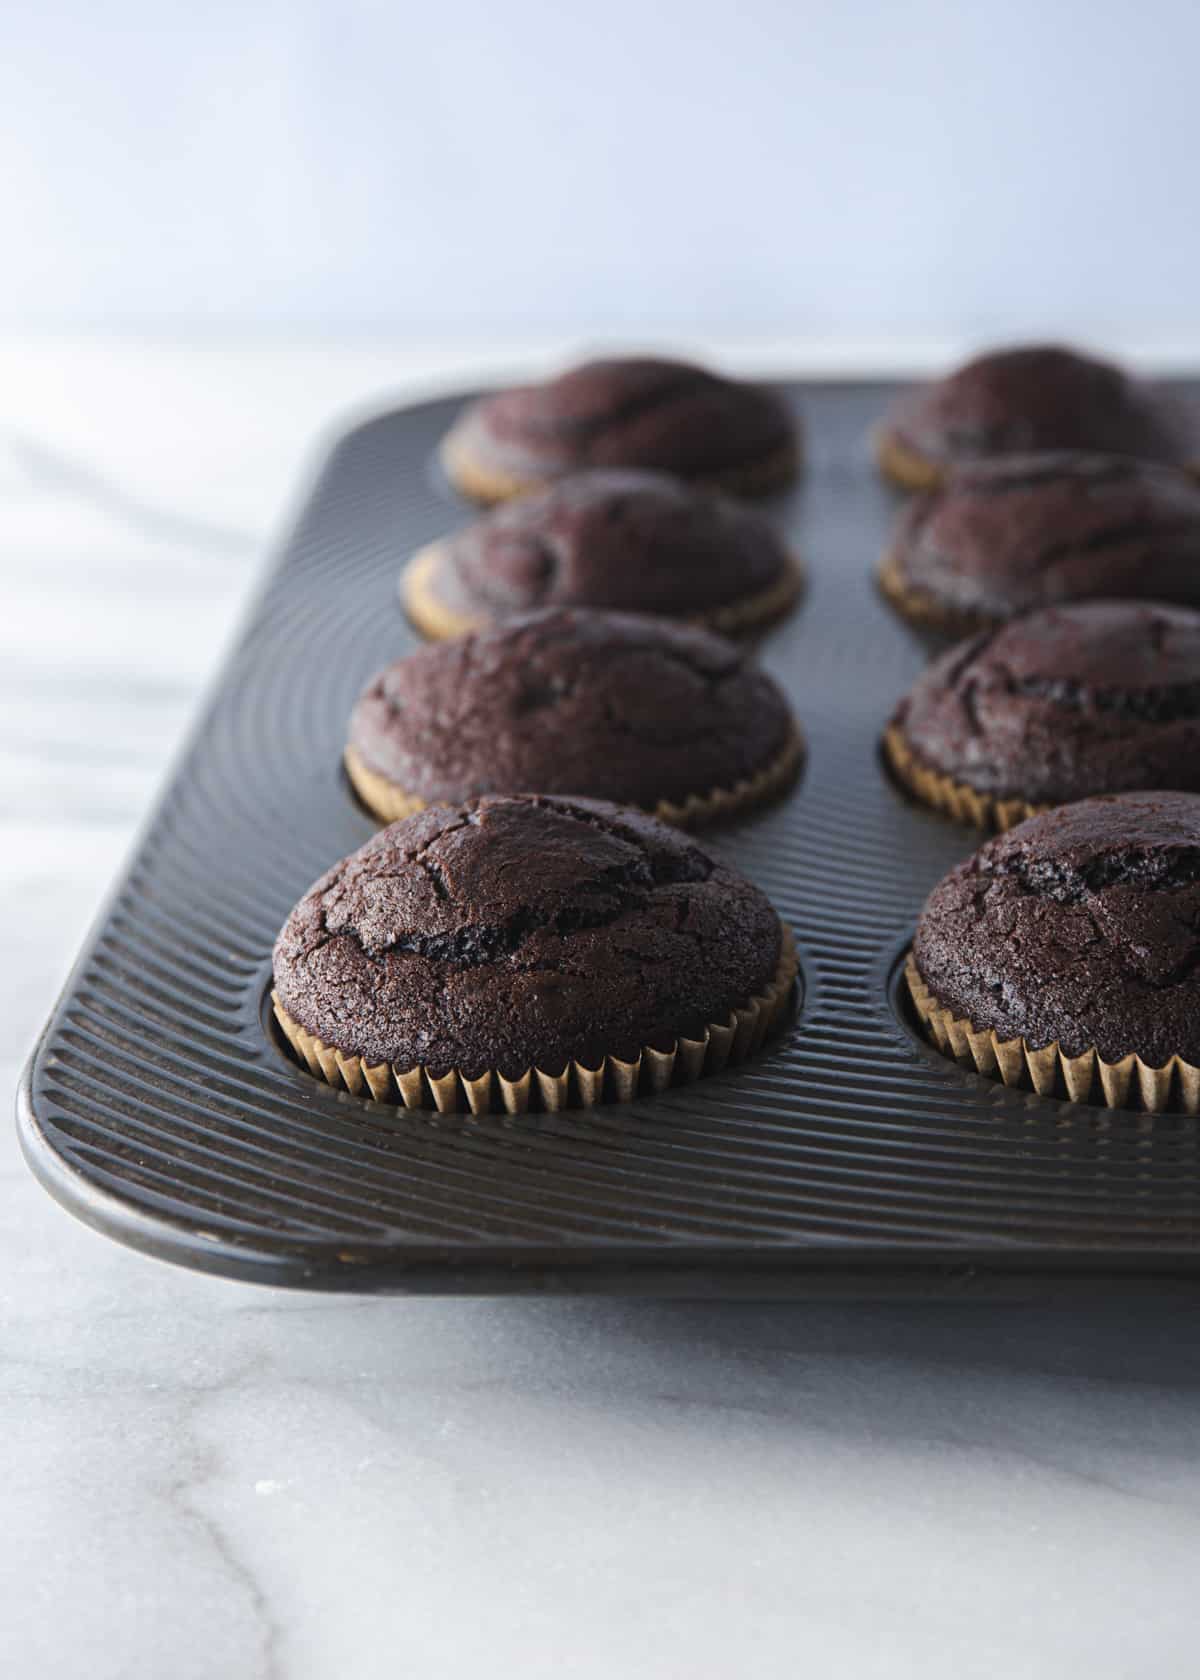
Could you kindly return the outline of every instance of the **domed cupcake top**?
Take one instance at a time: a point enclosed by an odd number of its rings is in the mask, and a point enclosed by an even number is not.
[[[406,604],[421,626],[439,611],[460,629],[549,605],[586,606],[687,617],[716,614],[784,590],[775,611],[795,592],[797,571],[784,543],[767,520],[726,498],[693,489],[659,473],[606,472],[583,474],[498,509],[421,552],[405,577]]]
[[[1047,345],[1012,348],[980,355],[940,381],[904,393],[884,422],[881,452],[886,469],[890,444],[930,469],[930,476],[966,461],[1006,455],[1065,450],[1108,453],[1179,465],[1200,462],[1200,425],[1168,391],[1133,378],[1118,367],[1064,347]]]
[[[791,712],[778,686],[729,641],[699,630],[633,615],[549,609],[487,631],[432,645],[389,666],[366,688],[352,715],[348,744],[355,763],[426,803],[450,802],[490,792],[578,793],[651,808],[742,785],[776,763],[795,738]]]
[[[786,406],[772,391],[678,361],[645,357],[591,360],[547,381],[490,394],[469,405],[444,440],[443,459],[450,477],[467,494],[486,500],[503,499],[580,469],[620,467],[651,468],[744,491],[766,488],[789,478],[795,468],[796,430]]]
[[[1019,797],[1032,804],[1063,802],[1096,793],[1167,787],[1200,790],[1200,611],[1149,603],[1108,601],[1083,603],[1031,613],[946,652],[923,672],[893,717],[909,748],[923,764],[979,791],[1001,798]]]
[[[492,1067],[514,1077],[531,1066],[557,1072],[573,1057],[592,1065],[607,1053],[627,1054],[718,1020],[772,980],[781,956],[781,930],[777,915],[759,889],[675,830],[639,813],[594,801],[530,796],[478,800],[453,809],[433,808],[383,830],[316,882],[289,916],[274,950],[278,1000],[295,1022],[326,1044],[370,1062],[476,1074]]]
[[[961,468],[940,490],[916,499],[902,512],[882,576],[884,588],[903,612],[938,622],[994,622],[1031,608],[1084,597],[1136,596],[1200,605],[1200,485],[1180,471],[1111,457],[1062,454],[1018,458]]]
[[[1078,1056],[1094,1045],[1109,1063],[1134,1052],[1155,1068],[1176,1054],[1200,1064],[1200,796],[1169,791],[1101,797],[1057,808],[998,836],[948,874],[931,893],[918,924],[913,951],[920,977],[944,1007],[1004,1040],[1023,1036],[1034,1048],[1059,1043],[1064,1054]]]

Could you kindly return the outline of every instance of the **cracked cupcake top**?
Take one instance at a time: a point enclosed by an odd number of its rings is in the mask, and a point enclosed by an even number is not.
[[[630,1055],[646,1044],[666,1045],[726,1015],[772,981],[782,949],[778,917],[760,890],[677,831],[639,813],[590,800],[528,796],[484,799],[451,809],[433,808],[383,830],[317,881],[291,913],[275,945],[275,983],[282,1005],[300,1025],[330,1046],[372,1062],[475,1075],[493,1067],[514,1078],[532,1065],[558,1073],[572,1057],[594,1066],[609,1052]]]
[[[1200,484],[1175,469],[1109,457],[1062,454],[1018,458],[961,468],[940,490],[914,499],[900,516],[890,558],[902,588],[949,612],[985,620],[1002,620],[1030,608],[1083,597],[1134,596],[1200,605]]]
[[[731,643],[707,632],[632,615],[550,609],[496,628],[427,647],[389,666],[368,685],[351,716],[349,743],[369,769],[427,802],[452,802],[490,792],[578,793],[646,807],[732,787],[775,762],[789,743],[793,727],[789,708],[778,686]]]
[[[681,362],[656,358],[625,358],[588,361],[548,381],[491,394],[471,403],[450,432],[445,450],[452,469],[455,458],[519,480],[541,481],[592,467],[648,467],[687,477],[719,477],[733,469],[752,467],[794,446],[794,427],[785,405],[773,392]]]
[[[1181,465],[1200,459],[1200,432],[1170,392],[1133,378],[1116,366],[1059,346],[1030,346],[989,353],[969,361],[946,378],[905,393],[893,407],[884,428],[922,459],[948,467],[993,456],[1063,450],[1095,451]]]
[[[993,839],[944,878],[926,901],[917,929],[913,952],[921,975],[940,1003],[1003,1039],[1024,1036],[1033,1048],[1059,1042],[1064,1053],[1076,1056],[1094,1044],[1107,1062],[1136,1051],[1149,1065],[1160,1066],[1174,1054],[1200,1065],[1200,797],[1184,793],[1146,793],[1094,798],[1040,815]]]
[[[918,679],[893,716],[913,752],[927,766],[985,794],[1040,803],[1059,803],[1097,793],[1156,788],[1200,789],[1200,612],[1152,603],[1104,601],[1045,609],[973,638],[937,658]]]
[[[678,616],[697,615],[764,591],[779,582],[790,562],[784,543],[766,519],[722,496],[690,488],[662,474],[612,471],[583,474],[499,508],[437,544],[438,566],[431,585],[442,602],[465,616],[493,620],[547,605],[577,605]]]

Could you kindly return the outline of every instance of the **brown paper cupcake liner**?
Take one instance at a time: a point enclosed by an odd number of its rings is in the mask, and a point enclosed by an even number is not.
[[[791,930],[781,923],[781,953],[775,974],[768,986],[731,1011],[724,1021],[709,1024],[699,1038],[680,1037],[669,1052],[646,1046],[631,1061],[609,1053],[593,1068],[572,1060],[565,1071],[556,1075],[533,1067],[514,1080],[493,1069],[472,1078],[453,1069],[437,1076],[421,1065],[406,1069],[386,1063],[370,1065],[362,1058],[343,1054],[300,1027],[272,993],[274,1015],[289,1043],[314,1076],[358,1096],[407,1108],[453,1112],[523,1114],[530,1111],[556,1112],[571,1107],[591,1108],[601,1103],[631,1100],[639,1091],[661,1092],[673,1084],[684,1084],[741,1062],[758,1050],[784,1012],[799,967]]]
[[[1029,818],[1053,808],[1051,803],[1032,803],[1019,798],[1001,799],[978,791],[924,764],[917,758],[900,726],[889,723],[882,740],[884,756],[889,769],[901,785],[918,800],[957,821],[985,829],[1004,831]]]
[[[690,794],[682,802],[660,800],[650,813],[678,828],[690,829],[727,821],[780,795],[797,774],[804,757],[804,738],[794,719],[785,747],[763,769],[727,788],[715,788],[703,794]],[[411,793],[369,767],[355,748],[348,744],[343,755],[347,774],[358,796],[373,814],[385,822],[395,822],[425,808],[431,802]]]
[[[788,556],[779,579],[766,589],[711,609],[686,616],[687,622],[729,636],[737,636],[760,628],[781,618],[792,608],[804,587],[805,575],[803,563],[794,553]]]
[[[872,441],[876,463],[882,475],[903,490],[922,492],[938,488],[953,470],[953,465],[940,463],[912,449],[894,432],[884,425],[874,429]],[[1181,464],[1181,471],[1200,478],[1200,459]]]
[[[460,441],[453,428],[443,440],[438,452],[442,469],[453,486],[469,500],[487,506],[511,500],[543,490],[555,481],[552,477],[522,476],[483,464]],[[709,474],[689,478],[687,482],[699,488],[712,489],[739,496],[756,497],[768,494],[791,483],[799,471],[802,453],[798,443],[788,443],[762,459]]]
[[[408,792],[368,766],[358,751],[351,744],[344,748],[343,761],[348,778],[358,797],[372,815],[386,823],[398,821],[427,808],[430,802]]]
[[[1133,1052],[1114,1062],[1104,1061],[1094,1046],[1075,1056],[1064,1053],[1057,1042],[1041,1048],[1032,1047],[1023,1037],[1001,1040],[994,1030],[976,1028],[968,1019],[956,1017],[926,986],[910,953],[905,965],[905,979],[912,1002],[923,1027],[942,1054],[1008,1086],[1030,1089],[1045,1097],[1065,1097],[1073,1103],[1098,1102],[1100,1106],[1116,1109],[1140,1108],[1147,1113],[1182,1112],[1193,1116],[1200,1112],[1200,1069],[1175,1055],[1160,1067],[1151,1067]]]
[[[438,453],[443,472],[455,489],[470,501],[486,506],[512,500],[541,488],[540,481],[526,479],[480,464],[460,442],[452,429],[441,442]]]
[[[436,541],[417,551],[404,569],[400,589],[403,607],[412,624],[429,640],[444,640],[482,629],[493,622],[486,613],[473,614],[453,609],[438,597],[433,580],[442,560],[443,544]],[[766,589],[703,612],[676,615],[681,621],[734,637],[761,627],[787,614],[801,592],[805,577],[802,561],[792,554],[778,580]]]
[[[880,471],[890,481],[905,490],[921,492],[936,488],[946,476],[946,469],[940,464],[914,451],[899,438],[897,434],[886,427],[878,427],[873,436],[875,458]]]
[[[456,611],[441,600],[434,589],[434,578],[442,562],[444,547],[442,542],[436,541],[420,549],[409,560],[401,575],[400,589],[403,607],[408,617],[421,634],[431,640],[450,639],[485,627],[489,621],[486,614],[475,615]]]
[[[1000,621],[996,616],[943,605],[927,594],[911,587],[906,581],[896,556],[891,552],[884,555],[877,572],[878,587],[888,604],[902,617],[917,627],[956,637],[962,637],[995,627]]]

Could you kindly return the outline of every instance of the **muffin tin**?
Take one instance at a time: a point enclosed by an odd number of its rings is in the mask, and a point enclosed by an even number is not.
[[[350,1291],[567,1292],[874,1297],[1121,1287],[1187,1277],[1200,1265],[1200,1127],[1184,1119],[1109,1112],[1009,1090],[948,1063],[920,1038],[903,1002],[900,973],[918,909],[931,885],[980,838],[911,803],[891,784],[878,753],[881,729],[930,649],[881,602],[873,579],[898,499],[875,476],[868,434],[893,392],[880,384],[782,385],[806,424],[807,472],[794,491],[768,504],[803,553],[810,581],[797,613],[762,638],[762,659],[789,692],[809,742],[805,774],[787,800],[709,839],[768,892],[797,935],[803,983],[796,1016],[752,1063],[694,1084],[611,1108],[511,1118],[405,1112],[333,1092],[293,1063],[268,1011],[271,942],[290,906],[316,875],[372,832],[339,767],[345,720],[366,677],[415,643],[395,592],[403,557],[469,515],[435,468],[435,449],[462,397],[388,413],[357,428],[335,448],[122,880],[87,943],[24,1074],[17,1104],[21,1138],[33,1171],[69,1209],[106,1233],[165,1259],[257,1281]]]

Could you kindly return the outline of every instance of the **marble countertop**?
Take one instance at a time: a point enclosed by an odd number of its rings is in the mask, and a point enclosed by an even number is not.
[[[814,1675],[923,1680],[1129,1680],[1195,1673],[1195,1555],[1200,1533],[1200,1323],[1190,1306],[822,1307],[575,1300],[341,1299],[282,1294],[176,1270],[121,1249],[68,1218],[31,1180],[8,1127],[0,1144],[0,1442],[0,1674],[60,1680],[394,1680],[521,1674],[525,1680]],[[6,611],[0,615],[3,963],[0,1051],[9,1088],[270,548],[330,426],[356,408],[465,375],[467,354],[377,346],[47,342],[0,342],[0,538]]]

